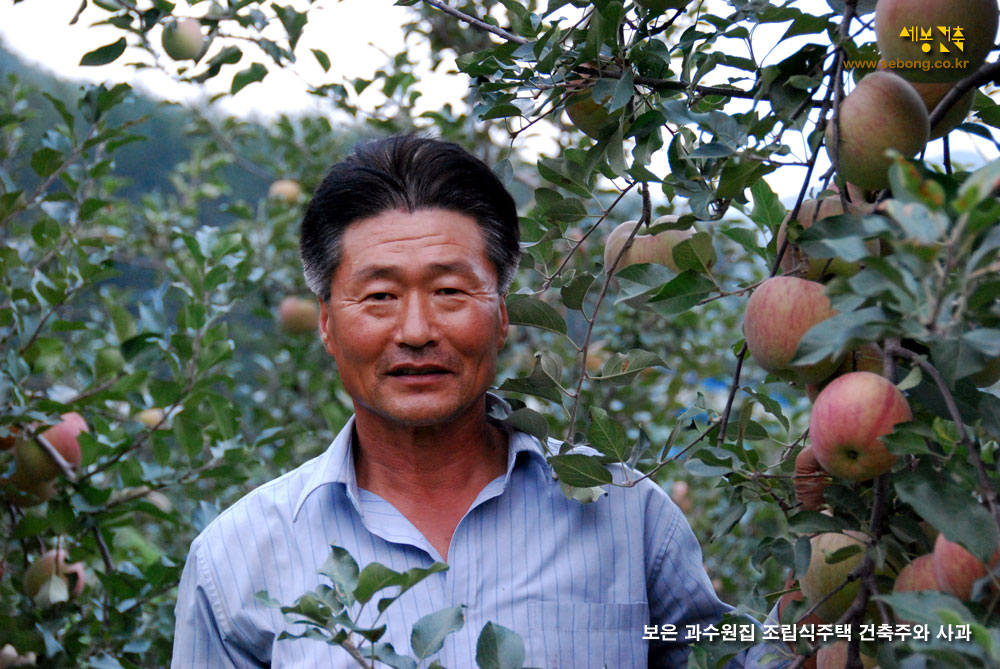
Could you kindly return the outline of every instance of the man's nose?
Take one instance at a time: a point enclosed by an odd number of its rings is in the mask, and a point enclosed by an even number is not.
[[[403,298],[396,335],[396,343],[414,348],[420,348],[435,341],[436,328],[432,305],[425,296],[411,294]]]

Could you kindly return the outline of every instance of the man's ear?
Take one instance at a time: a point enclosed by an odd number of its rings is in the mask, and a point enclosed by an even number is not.
[[[334,355],[333,348],[333,338],[330,329],[330,316],[329,301],[324,301],[321,297],[317,297],[319,304],[319,329],[321,340],[328,354]]]

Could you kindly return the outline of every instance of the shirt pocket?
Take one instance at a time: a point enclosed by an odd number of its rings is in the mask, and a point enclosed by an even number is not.
[[[647,602],[619,603],[591,603],[567,601],[529,601],[527,609],[528,637],[525,641],[528,658],[526,665],[549,669],[563,668],[572,669],[628,668],[644,669],[647,665],[648,644],[643,640],[644,628],[649,622],[649,610]]]

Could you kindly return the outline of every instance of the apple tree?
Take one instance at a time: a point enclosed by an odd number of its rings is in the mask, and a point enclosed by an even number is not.
[[[567,494],[585,503],[612,481],[606,465],[623,462],[668,488],[703,540],[707,567],[724,598],[761,620],[770,612],[795,631],[786,651],[794,664],[878,662],[880,666],[992,666],[999,662],[997,444],[1000,434],[1000,170],[996,86],[997,0],[831,0],[827,2],[595,0],[412,0],[408,37],[430,47],[433,68],[455,67],[471,83],[466,107],[414,114],[422,86],[412,54],[398,53],[371,78],[345,81],[322,48],[302,50],[312,4],[99,1],[90,9],[122,36],[81,56],[95,68],[128,55],[197,86],[224,79],[229,96],[304,58],[317,62],[326,76],[305,85],[329,106],[329,117],[283,118],[267,128],[203,112],[195,125],[190,158],[177,166],[168,187],[133,201],[120,197],[113,154],[138,138],[138,119],[108,121],[130,94],[127,84],[89,87],[76,101],[47,100],[61,120],[38,142],[26,140],[20,125],[33,108],[12,81],[0,112],[0,213],[4,242],[0,336],[5,344],[2,429],[5,488],[1,642],[58,666],[142,666],[169,658],[172,597],[188,542],[222,508],[250,488],[314,454],[346,419],[350,405],[307,327],[310,302],[287,302],[280,330],[273,319],[285,297],[305,295],[294,246],[299,209],[327,166],[362,133],[425,129],[462,143],[491,162],[522,204],[523,267],[507,300],[514,331],[498,385],[513,410],[499,418],[557,445],[549,457]],[[295,602],[270,602],[329,631],[331,621],[349,631],[326,635],[330,643],[356,643],[348,620],[316,615],[317,592]],[[84,417],[76,463],[44,434],[72,411]],[[270,196],[234,197],[228,170],[244,170],[273,185]],[[738,649],[708,638],[691,653],[693,666],[715,666]],[[519,666],[510,631],[493,626],[482,637],[512,651],[506,666]],[[59,469],[51,478],[30,470],[28,452]],[[852,625],[853,633],[822,638],[816,625]],[[358,98],[376,89],[382,108],[366,112]],[[41,585],[24,593],[22,579],[47,567]],[[396,575],[391,583],[403,589],[420,574]],[[382,649],[386,665],[411,666]],[[333,118],[356,123],[341,135]],[[332,565],[353,562],[334,548]],[[455,625],[446,613],[427,625]]]

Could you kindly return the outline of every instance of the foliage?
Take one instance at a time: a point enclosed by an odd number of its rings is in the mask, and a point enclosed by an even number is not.
[[[68,410],[80,411],[91,425],[80,469],[45,506],[2,508],[7,575],[0,584],[0,642],[45,655],[48,666],[162,666],[170,656],[172,591],[192,535],[250,487],[300,463],[348,418],[350,401],[334,381],[318,341],[274,332],[270,316],[281,296],[303,291],[294,242],[300,203],[231,196],[227,169],[298,180],[307,194],[358,132],[397,132],[421,128],[462,143],[492,162],[522,204],[523,263],[508,303],[513,329],[499,384],[515,410],[507,419],[518,428],[564,444],[551,460],[569,494],[608,483],[606,463],[625,462],[657,480],[690,482],[691,522],[705,543],[706,563],[726,597],[761,615],[773,605],[788,572],[800,577],[809,561],[809,535],[819,531],[863,530],[867,539],[857,599],[843,621],[861,622],[873,600],[878,622],[916,617],[914,600],[887,592],[903,563],[930,550],[931,526],[986,560],[998,545],[997,468],[1000,398],[971,381],[1000,355],[1000,202],[1000,160],[895,160],[890,189],[874,196],[868,213],[825,218],[790,236],[809,256],[864,263],[855,276],[831,278],[825,291],[841,314],[808,332],[797,354],[802,363],[876,343],[888,376],[905,390],[915,417],[885,440],[902,461],[892,473],[868,482],[835,481],[825,492],[830,515],[798,509],[793,489],[794,458],[808,440],[803,392],[765,374],[748,359],[738,323],[751,290],[779,269],[778,225],[809,196],[849,190],[822,162],[824,133],[844,98],[845,60],[877,54],[866,23],[875,3],[706,2],[664,12],[617,0],[468,1],[446,14],[438,1],[415,2],[409,33],[432,44],[436,68],[447,50],[474,85],[466,108],[412,116],[421,85],[408,53],[400,53],[370,79],[341,81],[325,52],[296,50],[312,8],[256,2],[133,3],[101,0],[94,8],[123,38],[80,55],[89,66],[144,52],[150,65],[196,84],[225,77],[232,95],[303,57],[316,60],[329,77],[309,90],[329,104],[330,118],[283,119],[265,130],[234,119],[199,118],[190,157],[174,169],[169,187],[132,200],[123,197],[114,157],[138,140],[135,121],[108,121],[131,94],[126,84],[89,87],[75,100],[47,98],[58,119],[39,139],[24,134],[32,109],[16,80],[6,87],[0,114],[0,227],[2,231],[0,437],[16,425],[30,435]],[[936,598],[927,622],[970,624],[972,641],[885,642],[878,649],[882,667],[910,659],[961,667],[1000,663],[995,590],[982,583],[974,602]],[[633,218],[648,225],[663,212],[682,215],[676,226],[699,231],[672,253],[680,272],[639,264],[614,274],[603,266],[603,239],[618,222]],[[21,593],[17,581],[32,559],[58,543],[94,573],[82,597],[43,608]],[[198,17],[211,46],[195,64],[169,62],[159,49],[157,33],[170,15]],[[285,611],[313,620],[310,634],[341,638],[309,613],[322,605],[334,617],[347,610],[360,585],[308,594]],[[994,156],[1000,117],[992,88],[978,93],[973,120],[958,128]],[[597,123],[588,136],[561,115],[580,96],[592,102]],[[544,128],[558,149],[529,157],[531,134]],[[359,108],[359,93],[376,88],[385,102],[378,114]],[[960,84],[978,88],[997,78],[996,63]],[[162,407],[164,420],[147,426],[135,419],[139,409]],[[578,443],[594,446],[600,457],[566,453]],[[790,213],[778,197],[799,184]],[[341,135],[331,118],[348,118],[357,124]],[[0,454],[4,475],[13,473],[13,458]],[[109,368],[107,351],[120,352],[123,363]]]

